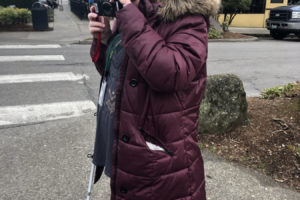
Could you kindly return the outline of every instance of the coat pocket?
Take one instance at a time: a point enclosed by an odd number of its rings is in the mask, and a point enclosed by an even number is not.
[[[174,153],[169,150],[160,140],[146,132],[144,129],[140,128],[139,129],[139,130],[143,137],[148,148],[152,151],[160,151],[165,153],[172,157],[174,156]]]

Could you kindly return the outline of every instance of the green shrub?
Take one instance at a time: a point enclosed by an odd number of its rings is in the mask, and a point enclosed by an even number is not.
[[[16,12],[14,8],[5,8],[0,10],[0,23],[6,25],[8,25],[13,24],[13,23],[17,16]]]
[[[208,38],[211,39],[218,39],[222,38],[222,32],[216,29],[212,28],[209,29]]]
[[[289,97],[293,97],[297,96],[300,97],[300,81],[297,81],[296,84],[294,84],[292,88],[291,87],[290,91],[286,92],[286,93],[285,95]]]
[[[291,97],[300,96],[300,83],[298,80],[295,84],[291,83],[288,84],[283,86],[277,86],[273,88],[269,88],[264,90],[261,94],[262,98],[267,99],[273,99],[277,97]]]
[[[31,16],[31,12],[28,10],[27,9],[11,8],[7,7],[9,8],[6,8],[0,9],[0,25],[4,25],[21,24],[25,24],[30,20]]]
[[[223,30],[224,31],[228,32],[229,30],[229,22],[228,21],[224,21],[221,25],[221,26]]]
[[[17,11],[17,14],[19,21],[20,19],[19,23],[24,24],[25,24],[30,21],[31,17],[31,12],[27,9],[22,8],[20,9],[15,10]]]

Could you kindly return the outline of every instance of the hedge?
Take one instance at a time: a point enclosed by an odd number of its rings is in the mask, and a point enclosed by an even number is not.
[[[222,37],[222,32],[214,28],[210,28],[209,31],[208,35],[208,39],[221,39]]]
[[[17,8],[24,8],[31,9],[33,3],[39,1],[37,0],[0,0],[0,6],[6,7],[10,5],[16,5]]]
[[[20,8],[3,8],[1,9],[0,10],[0,26],[3,25],[21,24],[25,24],[30,21],[31,17],[31,13],[28,9]]]

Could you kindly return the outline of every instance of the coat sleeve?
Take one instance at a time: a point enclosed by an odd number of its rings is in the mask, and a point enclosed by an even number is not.
[[[181,19],[174,23],[174,30],[170,36],[166,39],[162,38],[147,22],[147,20],[134,4],[129,4],[117,13],[117,16],[122,39],[129,57],[134,63],[137,69],[141,75],[153,90],[164,92],[170,92],[182,89],[190,82],[196,78],[202,67],[206,63],[207,53],[207,26],[203,17],[201,16],[191,16],[191,19]]]
[[[105,66],[106,59],[106,52],[107,46],[101,43],[100,47],[96,45],[98,44],[97,39],[94,38],[90,49],[90,55],[92,59],[93,59],[97,51],[99,51],[99,47],[100,48],[99,57],[94,63],[97,70],[101,76],[103,75]]]

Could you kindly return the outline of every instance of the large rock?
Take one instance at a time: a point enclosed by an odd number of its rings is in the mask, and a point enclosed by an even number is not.
[[[242,81],[236,76],[231,74],[225,74],[221,75],[217,75],[209,76],[207,80],[207,84],[204,98],[202,102],[200,107],[199,124],[199,133],[223,133],[227,132],[244,123],[247,118],[247,109],[248,105],[246,99],[246,94],[244,90]]]

